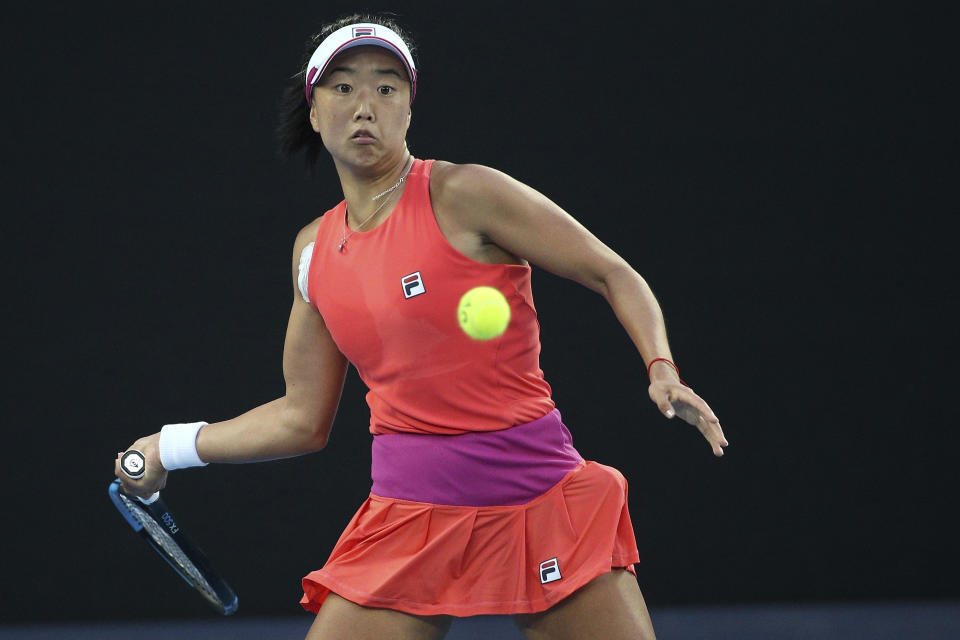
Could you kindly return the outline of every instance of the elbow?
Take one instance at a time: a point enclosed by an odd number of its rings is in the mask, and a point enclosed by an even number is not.
[[[284,412],[284,421],[286,429],[292,440],[297,441],[297,448],[304,453],[316,452],[324,449],[328,444],[332,423],[332,416],[328,416],[323,412],[299,409],[293,407]]]
[[[312,442],[312,450],[315,452],[325,449],[329,440],[330,428],[320,430],[316,430]]]
[[[317,452],[323,450],[328,444],[332,424],[331,421],[322,420],[313,420],[303,426],[301,431],[305,434],[305,438],[311,452]]]

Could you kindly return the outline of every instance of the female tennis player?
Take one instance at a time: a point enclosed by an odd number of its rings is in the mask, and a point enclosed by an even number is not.
[[[115,470],[129,492],[144,497],[164,487],[168,470],[219,462],[252,462],[300,455],[324,449],[335,417],[348,362],[353,364],[366,384],[373,444],[371,493],[345,530],[324,566],[303,578],[303,607],[317,614],[308,639],[443,638],[454,615],[511,614],[528,639],[654,638],[653,627],[632,566],[640,560],[627,507],[627,483],[617,470],[582,458],[574,447],[539,366],[539,327],[531,291],[531,263],[575,281],[605,296],[647,366],[650,398],[668,419],[677,415],[699,429],[717,457],[728,446],[714,411],[681,380],[672,359],[660,307],[641,275],[545,196],[494,169],[412,157],[405,142],[417,86],[417,68],[402,30],[393,22],[374,16],[352,16],[326,27],[311,45],[312,52],[296,89],[297,102],[280,129],[287,152],[305,151],[311,164],[324,149],[331,155],[345,199],[301,230],[292,252],[293,303],[283,352],[286,395],[226,422],[172,424],[130,445],[146,454],[147,472],[136,482]],[[503,335],[486,341],[471,339],[459,327],[455,310],[463,293],[482,284],[500,290],[510,305],[511,319]]]

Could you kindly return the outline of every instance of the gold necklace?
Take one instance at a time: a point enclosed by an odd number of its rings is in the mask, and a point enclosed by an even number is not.
[[[352,235],[358,231],[382,209],[389,200],[385,198],[374,211],[358,225],[356,229],[351,229],[349,234],[347,233],[348,225],[348,216],[345,220],[343,235],[342,239],[338,246],[338,251],[342,252],[347,241]],[[402,177],[391,187],[373,197],[372,201],[376,201],[391,193],[400,187],[404,182],[412,169],[413,163],[412,164],[413,157],[411,156],[411,161],[409,166]]]

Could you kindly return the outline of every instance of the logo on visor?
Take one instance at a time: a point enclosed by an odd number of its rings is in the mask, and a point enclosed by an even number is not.
[[[375,36],[375,29],[372,27],[353,27],[352,34],[354,38],[365,36]]]
[[[405,298],[409,299],[418,295],[425,293],[425,289],[420,272],[418,271],[402,277],[401,282]]]
[[[544,584],[559,580],[562,578],[558,563],[558,559],[556,557],[543,562],[539,566],[539,571],[541,583]]]

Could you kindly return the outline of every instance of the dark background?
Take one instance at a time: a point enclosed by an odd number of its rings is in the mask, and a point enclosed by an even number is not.
[[[957,598],[957,480],[955,231],[948,218],[957,215],[956,9],[933,3],[803,2],[603,4],[565,10],[555,3],[400,3],[367,7],[396,10],[417,39],[421,83],[408,142],[416,156],[493,165],[547,194],[633,264],[659,295],[680,372],[716,408],[731,445],[718,461],[693,429],[663,420],[647,400],[644,365],[600,296],[536,269],[533,286],[542,325],[542,365],[580,452],[625,472],[642,561],[638,575],[651,608],[691,604]],[[3,20],[4,254],[8,306],[3,576],[0,619],[11,621],[208,616],[205,606],[136,540],[106,498],[115,452],[167,422],[226,419],[284,393],[279,359],[291,296],[290,257],[295,232],[342,197],[328,158],[316,178],[276,156],[273,130],[279,93],[300,64],[304,41],[324,20],[361,6],[346,2],[226,3],[18,3]],[[297,614],[300,576],[321,565],[369,487],[369,438],[362,383],[351,370],[329,448],[318,454],[289,461],[176,472],[164,494],[178,517],[241,595],[241,615]]]

